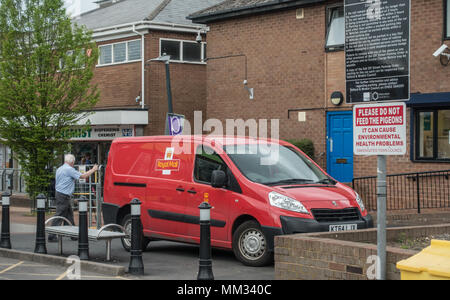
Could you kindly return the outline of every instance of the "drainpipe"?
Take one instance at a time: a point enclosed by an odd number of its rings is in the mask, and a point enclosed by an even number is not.
[[[133,24],[133,28],[132,31],[138,35],[142,36],[141,37],[141,57],[142,61],[141,72],[141,105],[142,109],[144,109],[145,99],[145,38],[144,34],[140,33],[137,31],[136,30],[136,24]]]

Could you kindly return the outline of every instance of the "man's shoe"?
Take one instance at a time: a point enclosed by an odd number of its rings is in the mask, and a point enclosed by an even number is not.
[[[78,238],[74,237],[69,238],[73,241],[78,241]]]

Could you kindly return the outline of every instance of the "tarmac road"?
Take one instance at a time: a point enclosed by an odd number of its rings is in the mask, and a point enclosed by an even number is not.
[[[149,245],[143,255],[145,275],[139,279],[157,280],[195,280],[198,272],[198,246],[166,241],[153,241]],[[212,253],[214,278],[218,280],[274,280],[274,265],[260,268],[248,267],[243,265],[235,259],[234,254],[230,251],[213,249]],[[105,262],[105,242],[90,242],[89,247],[90,260],[96,262],[124,265],[128,270],[130,254],[123,249],[120,240],[113,240],[112,245],[112,262]],[[34,233],[12,233],[11,238],[12,248],[18,250],[33,252],[35,244],[35,237]],[[78,250],[78,242],[65,238],[63,241],[64,256],[76,255]],[[58,255],[57,243],[47,243],[47,253],[53,255]]]
[[[198,246],[174,242],[162,241],[152,241],[143,254],[143,258],[145,271],[145,275],[135,279],[162,280],[196,280],[198,269]],[[212,253],[214,278],[218,280],[274,280],[274,265],[259,268],[245,266],[236,260],[232,252],[213,248]],[[25,217],[23,212],[24,210],[12,209],[11,220],[11,239],[12,249],[33,252],[35,245],[35,226],[32,224],[36,217]],[[105,255],[106,253],[105,242],[89,242],[89,248],[90,260],[96,262],[122,265],[128,269],[130,254],[123,249],[120,240],[112,240],[112,262],[105,262]],[[64,256],[76,255],[78,251],[78,241],[72,241],[68,238],[64,238],[63,242]],[[47,253],[53,255],[58,255],[58,243],[47,243]]]

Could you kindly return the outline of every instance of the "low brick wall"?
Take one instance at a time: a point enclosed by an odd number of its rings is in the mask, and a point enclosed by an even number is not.
[[[280,280],[326,280],[333,279],[356,280],[369,280],[367,274],[373,274],[374,261],[368,260],[370,256],[377,255],[377,248],[376,244],[377,234],[376,228],[356,231],[335,233],[314,233],[277,236],[275,240],[275,279]],[[387,228],[387,242],[407,238],[417,238],[450,232],[450,224],[439,225]],[[418,252],[391,247],[387,247],[387,254],[386,279],[391,280],[400,280],[400,271],[395,267],[398,261],[408,258]]]
[[[425,224],[429,225],[440,224],[445,224],[450,223],[450,208],[443,208],[439,209],[425,209],[418,215],[417,210],[401,210],[387,211],[386,222],[387,227],[415,226],[419,226]],[[369,212],[373,218],[375,225],[377,220],[377,212]]]

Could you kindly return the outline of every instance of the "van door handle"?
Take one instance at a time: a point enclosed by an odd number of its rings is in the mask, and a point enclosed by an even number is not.
[[[184,192],[186,190],[183,188],[179,187],[175,189],[180,192]]]
[[[188,190],[187,192],[192,194],[196,194],[197,192],[195,190],[191,189],[192,190]]]

